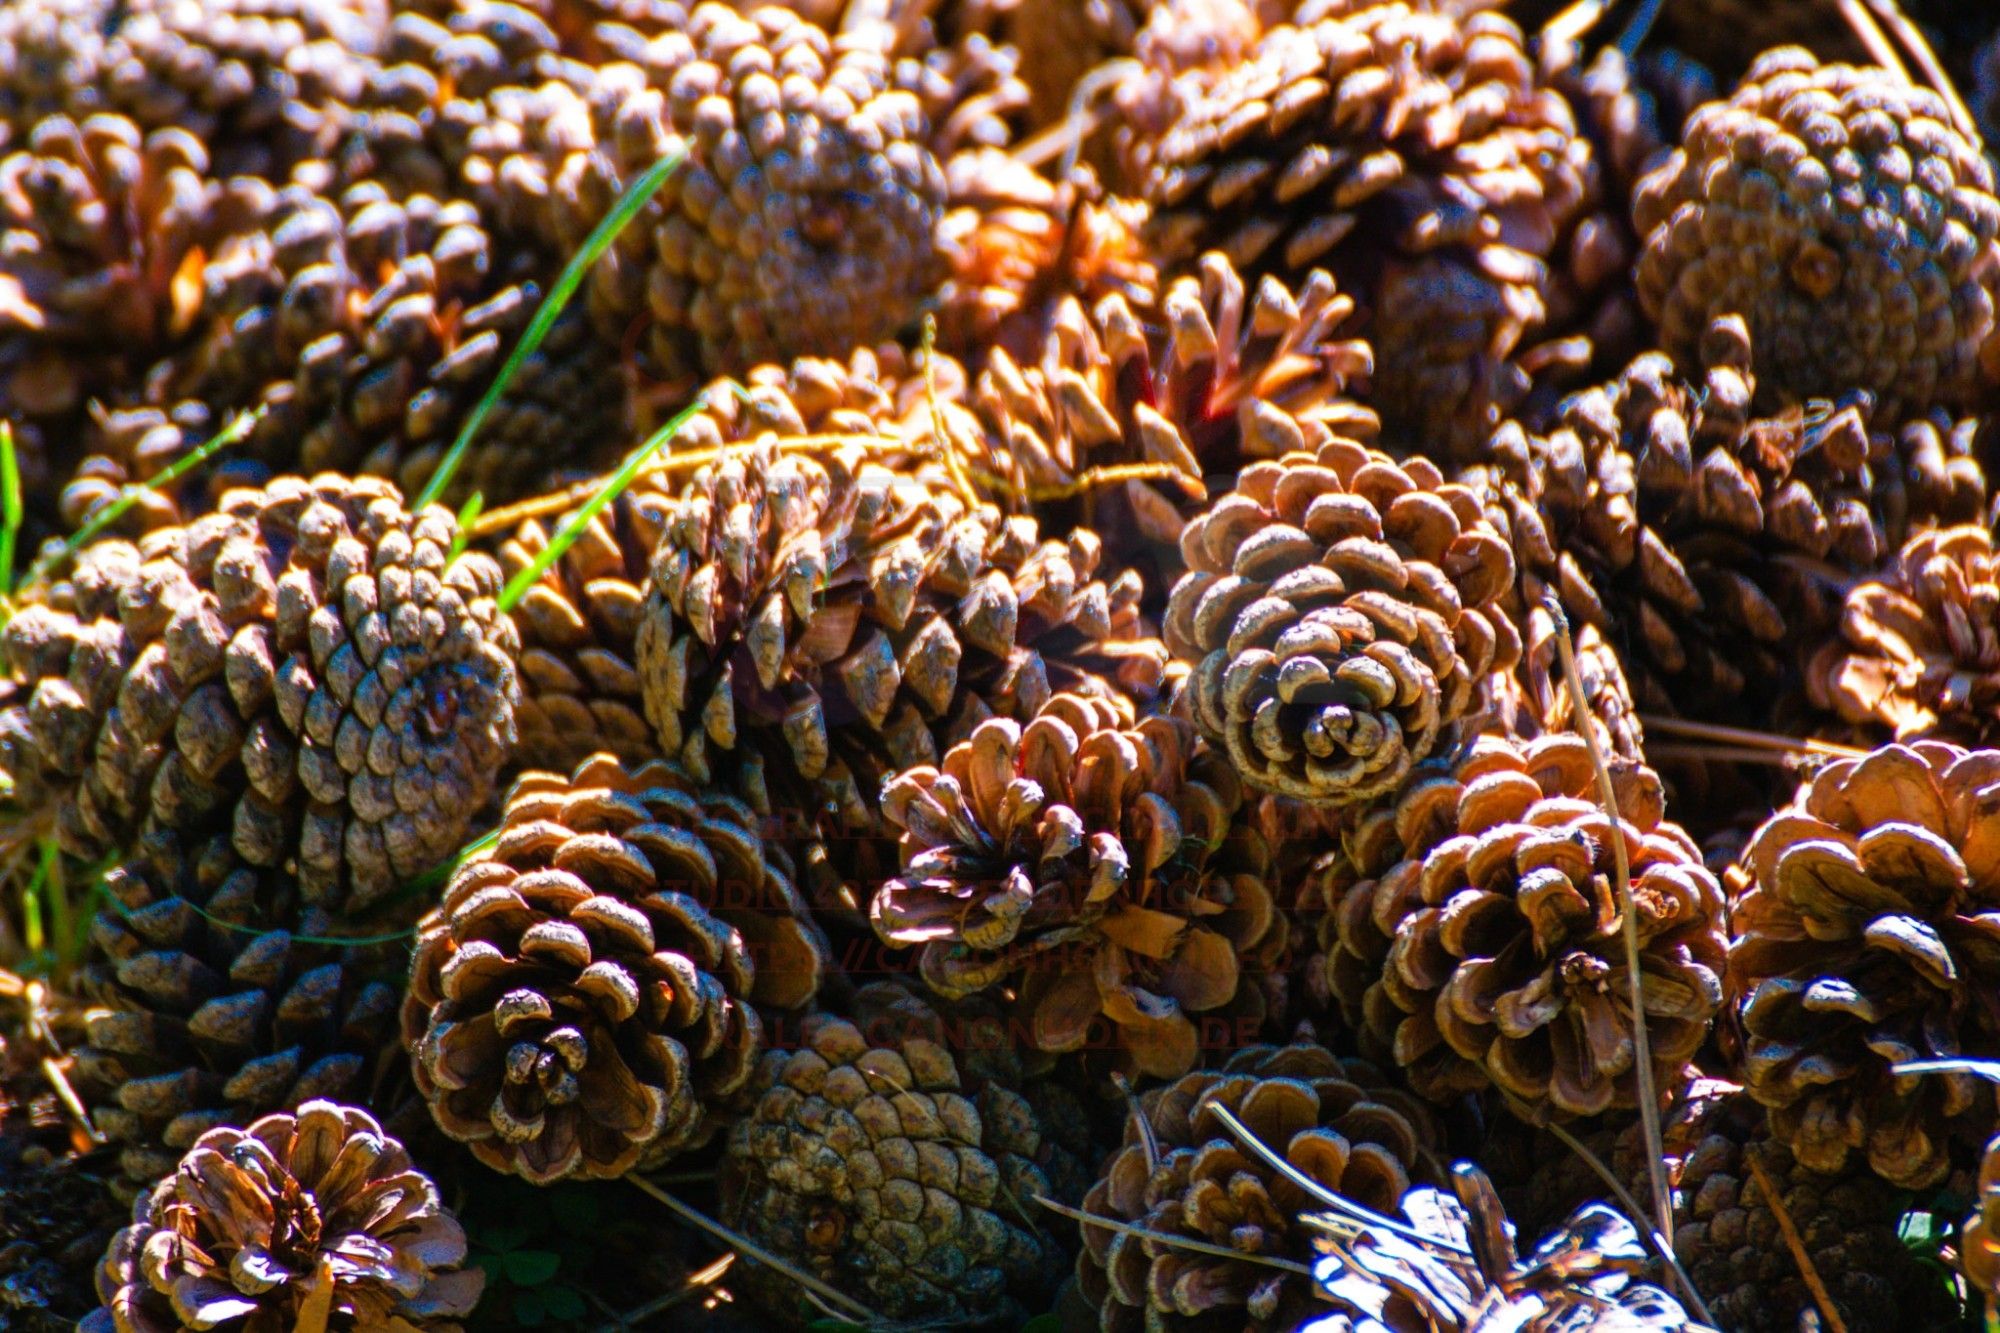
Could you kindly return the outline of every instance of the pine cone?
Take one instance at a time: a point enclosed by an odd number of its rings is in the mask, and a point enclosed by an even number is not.
[[[1992,287],[2000,278],[2000,212],[1991,169],[1975,146],[1954,130],[1940,97],[1882,69],[1820,64],[1800,48],[1781,48],[1761,56],[1731,99],[1697,110],[1674,157],[1642,181],[1634,201],[1635,219],[1646,240],[1638,272],[1639,291],[1667,352],[1687,362],[1715,317],[1738,312],[1747,320],[1764,399],[1774,404],[1865,389],[1887,416],[1966,402],[1976,389],[1978,348],[1994,328]]]
[[[1172,548],[1178,544],[1185,512],[1208,495],[1207,485],[1230,485],[1245,462],[1315,447],[1330,435],[1370,441],[1379,426],[1373,412],[1355,401],[1373,368],[1372,351],[1352,328],[1353,304],[1323,271],[1315,271],[1295,293],[1274,279],[1261,280],[1253,293],[1223,255],[1211,253],[1202,258],[1199,273],[1175,279],[1152,309],[1109,295],[1087,315],[1080,301],[1063,300],[1033,360],[1019,365],[1004,348],[994,349],[975,387],[972,407],[1005,481],[1030,497],[1077,495],[1076,502],[1041,501],[1037,511],[1051,526],[1082,521],[1128,552],[1147,542]],[[1176,477],[1090,484],[1091,471],[1133,464],[1172,468]]]
[[[923,1319],[1014,1328],[1027,1310],[1044,1309],[1062,1258],[1040,1227],[1037,1199],[1053,1192],[1036,1159],[1042,1148],[1040,1118],[1020,1094],[994,1083],[972,1092],[946,1042],[948,1028],[893,986],[870,986],[857,996],[860,1022],[814,1013],[797,1027],[797,1048],[768,1051],[755,1074],[755,1107],[731,1129],[721,1175],[723,1222],[891,1319]],[[813,1315],[798,1285],[760,1266],[744,1274],[743,1294],[789,1326]]]
[[[1066,542],[1041,538],[1033,521],[970,505],[936,471],[889,468],[846,446],[812,456],[760,447],[705,467],[682,496],[657,553],[636,648],[646,711],[663,751],[706,782],[713,775],[753,793],[757,808],[831,809],[842,830],[861,834],[877,829],[875,794],[891,773],[927,762],[990,715],[1030,718],[1056,689],[1079,689],[1154,698],[1165,683],[1166,653],[1139,617],[1140,580],[1130,570],[1108,585],[1093,579],[1102,551],[1095,533],[1078,528]]]
[[[607,341],[620,344],[635,323],[649,326],[648,347],[668,383],[802,355],[832,355],[891,336],[918,314],[917,305],[941,277],[937,230],[945,204],[944,173],[932,152],[922,99],[893,82],[894,33],[884,25],[860,23],[836,37],[776,6],[742,16],[723,4],[696,6],[687,25],[636,45],[628,54],[644,84],[620,73],[591,92],[582,145],[529,123],[517,163],[478,168],[483,175],[520,174],[545,184],[551,238],[560,250],[574,249],[635,177],[672,152],[688,155],[590,276],[591,309]]]
[[[1246,1254],[1310,1264],[1314,1234],[1301,1217],[1316,1201],[1301,1185],[1250,1151],[1215,1112],[1226,1109],[1268,1148],[1315,1185],[1378,1211],[1394,1209],[1432,1148],[1436,1136],[1422,1107],[1385,1084],[1371,1066],[1338,1058],[1319,1045],[1250,1046],[1232,1054],[1219,1069],[1196,1071],[1144,1095],[1125,1132],[1124,1143],[1085,1198],[1083,1210],[1092,1215]],[[1174,1247],[1085,1222],[1076,1275],[1082,1295],[1111,1333],[1226,1327],[1252,1333],[1295,1329],[1311,1314],[1325,1312],[1308,1280],[1284,1269]]]
[[[1807,682],[1813,704],[1835,712],[1845,722],[1906,741],[1935,737],[1975,745],[2000,745],[2000,553],[1988,528],[1971,525],[1931,530],[1911,539],[1873,578],[1849,590],[1838,638],[1823,645],[1808,663]]]
[[[1314,1268],[1315,1283],[1340,1312],[1303,1324],[1298,1333],[1436,1333],[1506,1329],[1518,1333],[1717,1333],[1692,1319],[1678,1301],[1659,1288],[1635,1280],[1651,1256],[1630,1220],[1600,1202],[1577,1209],[1523,1260],[1514,1246],[1514,1232],[1491,1181],[1472,1162],[1459,1162],[1451,1169],[1454,1199],[1428,1187],[1411,1190],[1400,1203],[1405,1225],[1385,1224],[1381,1214],[1341,1206],[1304,1220],[1321,1230],[1322,1257]]]
[[[1515,671],[1497,682],[1481,730],[1522,740],[1581,730],[1559,658],[1555,621],[1546,608],[1537,606],[1527,614],[1524,634],[1525,652]],[[1586,710],[1585,721],[1602,755],[1644,763],[1644,732],[1619,655],[1594,626],[1585,625],[1574,635],[1574,650]]]
[[[494,848],[460,864],[441,904],[421,926],[401,1025],[417,1083],[440,1127],[486,1165],[536,1182],[613,1177],[701,1142],[715,1132],[717,1115],[747,1083],[764,1045],[764,1026],[752,1002],[794,1010],[812,1001],[830,964],[825,943],[792,886],[789,865],[760,839],[749,810],[728,797],[707,793],[668,764],[653,763],[629,770],[600,754],[566,777],[530,772],[510,791]]]
[[[447,565],[455,524],[438,506],[411,516],[387,483],[327,474],[224,495],[219,512],[131,543],[103,540],[82,551],[74,577],[15,615],[0,635],[17,702],[0,713],[0,760],[30,818],[50,821],[65,852],[94,861],[150,830],[176,831],[195,843],[222,829],[248,865],[296,874],[305,902],[335,910],[366,908],[456,850],[513,742],[516,635],[492,603],[500,572],[489,558],[470,553]]]
[[[1539,84],[1514,22],[1462,0],[1321,0],[1301,7],[1295,23],[1268,30],[1246,62],[1222,77],[1182,112],[1155,151],[1147,186],[1163,261],[1175,264],[1215,247],[1248,273],[1296,277],[1326,266],[1369,313],[1378,362],[1375,401],[1393,428],[1435,450],[1472,451],[1497,422],[1497,409],[1518,392],[1510,360],[1525,334],[1543,322],[1548,255],[1582,201],[1590,151],[1561,96]]]
[[[1785,410],[1776,417],[1751,419],[1748,345],[1741,320],[1717,320],[1707,341],[1711,367],[1699,386],[1681,381],[1661,354],[1640,356],[1612,383],[1574,396],[1563,405],[1561,426],[1546,437],[1529,437],[1510,425],[1493,438],[1493,464],[1464,476],[1522,560],[1521,601],[1535,607],[1553,590],[1575,624],[1592,625],[1623,650],[1635,696],[1648,709],[1724,717],[1782,694],[1797,670],[1793,642],[1834,624],[1840,578],[1873,570],[1903,525],[1925,521],[1898,489],[1897,439],[1867,430],[1865,398]]]
[[[150,834],[103,881],[111,905],[92,922],[92,941],[100,958],[84,973],[84,989],[93,1002],[85,1043],[77,1051],[76,1081],[97,1125],[117,1146],[121,1193],[140,1192],[165,1175],[202,1134],[323,1097],[358,1098],[371,1081],[380,1052],[394,1041],[397,961],[378,950],[314,942],[342,937],[341,924],[324,911],[301,904],[299,888],[286,874],[247,867],[223,837],[192,843],[160,830]]]
[[[1773,815],[1756,833],[1741,862],[1751,890],[1734,906],[1727,984],[1744,1033],[1743,1077],[1748,1093],[1771,1111],[1773,1133],[1808,1168],[1833,1173],[1858,1153],[1885,1179],[1910,1189],[1935,1184],[1947,1173],[1952,1136],[1961,1130],[1983,1143],[2000,1114],[1994,1091],[1971,1073],[1894,1076],[1890,1066],[1915,1059],[2000,1056],[2000,1027],[1976,998],[1990,988],[1986,913],[2000,888],[2000,752],[1924,742],[1881,747],[1863,758],[1834,761],[1808,781],[1797,803]]]
[[[1983,1300],[1990,1320],[2000,1304],[2000,1251],[1995,1242],[1996,1228],[2000,1228],[2000,1139],[1988,1144],[1981,1160],[1975,1209],[1961,1228],[1961,1264],[1968,1283],[1978,1298]]]
[[[1586,1116],[1638,1104],[1629,974],[1614,888],[1613,823],[1600,806],[1589,751],[1578,736],[1554,735],[1526,743],[1481,736],[1453,761],[1418,770],[1390,808],[1364,818],[1346,843],[1345,883],[1322,891],[1331,908],[1328,987],[1369,1048],[1395,1060],[1419,1092],[1439,1101],[1495,1085],[1524,1113]],[[1721,1001],[1724,944],[1722,891],[1686,832],[1666,818],[1658,775],[1629,760],[1609,760],[1620,809],[1615,833],[1626,841],[1647,1002],[1647,1033],[1656,1086],[1670,1087],[1703,1041]]]
[[[97,1278],[102,1307],[81,1324],[80,1333],[232,1327],[253,1329],[319,1326],[418,1330],[422,1333],[460,1333],[458,1318],[472,1314],[486,1279],[479,1268],[460,1268],[466,1256],[465,1232],[440,1200],[437,1187],[365,1111],[318,1099],[289,1114],[268,1115],[244,1129],[220,1128],[202,1136],[175,1170],[135,1205],[132,1224],[115,1238]]]
[[[1902,1242],[1897,1229],[1908,1198],[1863,1169],[1829,1175],[1807,1169],[1767,1134],[1761,1109],[1732,1084],[1699,1079],[1667,1117],[1665,1162],[1675,1204],[1674,1252],[1720,1325],[1737,1333],[1794,1333],[1818,1303],[1803,1280],[1770,1198],[1750,1164],[1752,1160],[1778,1192],[1778,1203],[1797,1231],[1817,1275],[1849,1329],[1909,1327],[1947,1328],[1958,1322],[1954,1304],[1936,1272]],[[1612,1164],[1640,1199],[1648,1196],[1643,1137],[1634,1129],[1621,1137]]]
[[[984,722],[934,766],[918,766],[893,778],[882,795],[885,818],[902,830],[902,874],[884,883],[870,904],[871,920],[885,944],[917,946],[920,975],[940,994],[956,998],[1000,985],[1018,993],[1022,1028],[1035,1048],[1054,1053],[1115,1044],[1144,1075],[1175,1078],[1196,1064],[1203,1041],[1197,1031],[1233,1005],[1227,1040],[1234,1045],[1261,1027],[1254,988],[1238,984],[1241,960],[1279,926],[1261,840],[1232,828],[1240,798],[1234,777],[1216,754],[1199,750],[1189,723],[1155,716],[1134,725],[1107,701],[1057,694],[1026,726],[1001,717]]]
[[[1399,464],[1352,441],[1335,437],[1317,448],[1243,468],[1236,491],[1187,524],[1180,545],[1189,570],[1172,591],[1166,633],[1175,654],[1196,665],[1190,684],[1195,720],[1252,787],[1327,804],[1353,803],[1393,789],[1421,761],[1446,743],[1488,674],[1511,667],[1521,648],[1511,623],[1494,605],[1515,579],[1511,553],[1480,515],[1474,493],[1445,481],[1425,459]]]
[[[205,439],[236,411],[262,407],[266,413],[228,457],[279,472],[311,473],[323,469],[388,476],[411,495],[420,492],[533,315],[541,294],[527,276],[540,262],[526,252],[496,247],[471,204],[421,195],[398,198],[373,182],[347,190],[335,204],[299,185],[284,190],[260,231],[240,240],[242,261],[210,282],[217,290],[190,342],[150,372],[142,395],[115,414],[63,499],[65,517],[78,524],[127,482],[144,481]],[[565,464],[587,468],[609,464],[623,440],[627,408],[611,351],[593,339],[580,315],[560,320],[535,356],[522,363],[446,496],[455,501],[478,489],[491,505],[530,491]],[[155,430],[182,422],[196,427],[163,437]]]

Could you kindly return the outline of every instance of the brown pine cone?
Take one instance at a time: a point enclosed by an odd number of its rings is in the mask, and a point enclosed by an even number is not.
[[[1316,447],[1331,435],[1372,442],[1379,426],[1374,413],[1358,402],[1374,364],[1369,343],[1354,335],[1353,306],[1324,271],[1316,271],[1294,292],[1269,277],[1251,289],[1224,256],[1210,252],[1194,274],[1173,280],[1154,307],[1137,307],[1118,295],[1106,297],[1087,315],[1080,301],[1060,302],[1033,359],[1018,364],[1005,348],[994,350],[974,389],[972,407],[1006,483],[1039,501],[1037,511],[1050,525],[1082,521],[1125,552],[1150,542],[1171,549],[1179,543],[1184,516],[1215,487],[1229,486],[1245,462]],[[1135,464],[1171,468],[1176,476],[1091,483],[1091,471]]]
[[[1093,578],[1103,551],[1094,532],[1076,528],[1065,542],[1041,538],[1034,522],[970,504],[933,468],[890,468],[848,445],[810,455],[761,446],[703,468],[680,499],[657,552],[636,647],[646,712],[664,753],[701,777],[739,786],[762,811],[774,804],[823,811],[848,833],[876,830],[876,795],[892,772],[928,762],[990,715],[1030,718],[1055,690],[1074,689],[1155,698],[1166,680],[1166,651],[1139,616],[1140,579],[1130,570],[1108,585]]]
[[[1301,1216],[1318,1205],[1315,1196],[1242,1145],[1214,1110],[1227,1109],[1270,1150],[1313,1184],[1380,1212],[1394,1209],[1416,1174],[1423,1174],[1436,1137],[1426,1111],[1364,1063],[1340,1059],[1319,1045],[1250,1046],[1231,1054],[1219,1069],[1195,1071],[1145,1094],[1126,1128],[1123,1148],[1108,1162],[1082,1204],[1088,1214],[1250,1255],[1311,1264],[1316,1233]],[[1284,1269],[1192,1251],[1085,1222],[1076,1273],[1081,1293],[1109,1333],[1225,1328],[1274,1333],[1301,1327],[1308,1315],[1327,1312],[1310,1280]]]
[[[1830,763],[1809,781],[1795,804],[1773,815],[1755,834],[1740,865],[1750,889],[1735,906],[1726,982],[1744,1034],[1743,1079],[1748,1093],[1770,1110],[1773,1132],[1810,1169],[1838,1172],[1854,1153],[1897,1186],[1923,1188],[1945,1177],[1955,1133],[1983,1142],[1993,1131],[2000,1101],[1984,1081],[1966,1072],[1896,1076],[1890,1067],[1909,1060],[2000,1056],[2000,1027],[1980,997],[1991,990],[1988,906],[2000,896],[2000,753],[1920,741]]]
[[[1544,606],[1529,611],[1522,635],[1526,649],[1515,670],[1495,682],[1491,703],[1482,715],[1482,731],[1527,741],[1546,735],[1580,731],[1559,656],[1554,618]],[[1644,731],[1620,657],[1593,625],[1584,625],[1574,636],[1574,648],[1585,705],[1585,722],[1602,755],[1644,762]]]
[[[1873,570],[1905,526],[1927,521],[1925,498],[1902,485],[1899,440],[1865,426],[1865,401],[1855,397],[1752,419],[1748,342],[1742,320],[1717,320],[1706,343],[1711,368],[1699,384],[1684,382],[1658,352],[1636,358],[1614,382],[1570,397],[1550,435],[1532,438],[1510,425],[1492,439],[1493,464],[1464,475],[1522,560],[1521,601],[1535,607],[1553,590],[1574,624],[1593,626],[1622,651],[1635,696],[1644,708],[1726,716],[1779,696],[1796,676],[1796,641],[1833,625],[1844,579]]]
[[[1661,783],[1651,770],[1629,760],[1607,759],[1620,804],[1616,826],[1601,808],[1588,748],[1576,735],[1553,735],[1528,743],[1481,736],[1454,759],[1418,771],[1393,804],[1363,819],[1344,841],[1344,863],[1330,868],[1327,985],[1369,1050],[1395,1061],[1419,1092],[1440,1102],[1494,1085],[1525,1115],[1586,1116],[1638,1104],[1628,965],[1614,884],[1613,830],[1626,841],[1647,1002],[1647,1033],[1656,1087],[1671,1087],[1704,1039],[1722,1000],[1723,893],[1686,832],[1665,818]]]
[[[1018,1093],[993,1082],[973,1093],[948,1045],[949,1028],[895,987],[877,985],[857,995],[860,1022],[814,1013],[797,1026],[796,1047],[769,1051],[755,1073],[753,1110],[731,1128],[721,1174],[721,1221],[892,1320],[920,1318],[980,1327],[1016,1327],[1028,1311],[1046,1309],[1062,1258],[1043,1228],[1039,1198],[1054,1195],[1036,1160],[1043,1150],[1041,1118]],[[760,1265],[743,1273],[742,1294],[788,1327],[815,1316],[798,1284]]]
[[[1495,605],[1515,580],[1512,555],[1481,515],[1473,492],[1445,480],[1426,459],[1397,462],[1338,436],[1317,448],[1244,467],[1236,491],[1187,524],[1181,544],[1188,570],[1172,592],[1166,632],[1174,653],[1196,667],[1189,683],[1195,720],[1253,788],[1332,805],[1352,803],[1395,789],[1415,765],[1447,743],[1487,677],[1514,664],[1522,647],[1511,622]]]
[[[74,575],[16,613],[0,633],[0,655],[16,688],[13,705],[0,712],[0,767],[13,779],[21,820],[50,824],[68,854],[95,861],[152,829],[178,832],[192,844],[222,830],[248,865],[296,875],[305,901],[335,911],[368,908],[457,849],[514,741],[516,633],[492,603],[500,573],[492,559],[470,552],[449,563],[455,520],[439,506],[411,516],[387,482],[329,474],[227,493],[213,515],[151,533],[138,544],[105,539],[82,550]]]
[[[881,885],[870,905],[871,921],[885,944],[918,946],[918,969],[932,989],[954,998],[1001,986],[1017,994],[1021,1027],[1034,1048],[1052,1053],[1116,1045],[1143,1075],[1175,1078],[1197,1063],[1203,1042],[1196,1028],[1222,1020],[1232,1046],[1262,1027],[1255,988],[1239,984],[1239,967],[1279,925],[1262,840],[1232,825],[1241,800],[1234,776],[1216,753],[1199,749],[1192,726],[1174,717],[1150,717],[1135,725],[1108,701],[1058,694],[1025,725],[1001,717],[984,722],[934,766],[918,766],[894,777],[883,792],[883,815],[901,831],[902,873]]]
[[[1779,1223],[1772,1199],[1750,1165],[1753,1159],[1776,1192],[1837,1312],[1849,1329],[1946,1328],[1957,1324],[1956,1303],[1934,1269],[1902,1242],[1898,1229],[1908,1198],[1862,1168],[1829,1175],[1808,1169],[1768,1134],[1760,1108],[1732,1084],[1705,1078],[1691,1086],[1665,1119],[1665,1162],[1675,1210],[1674,1251],[1720,1326],[1735,1333],[1795,1333],[1818,1307]],[[1635,1128],[1621,1136],[1611,1163],[1639,1199],[1650,1197],[1643,1138]]]
[[[226,457],[276,472],[310,474],[322,469],[387,476],[412,495],[420,492],[534,314],[541,292],[529,277],[541,261],[521,249],[496,245],[470,203],[418,194],[399,198],[371,182],[351,188],[334,203],[299,185],[284,190],[260,228],[242,241],[242,261],[210,282],[216,289],[188,343],[149,372],[143,389],[108,416],[90,457],[63,495],[64,518],[79,524],[128,482],[147,480],[208,437],[239,409],[266,412]],[[560,320],[535,355],[524,362],[480,431],[446,497],[455,502],[478,489],[492,505],[528,492],[565,466],[593,468],[611,463],[624,442],[628,408],[612,352],[592,337],[581,315]]]
[[[323,943],[352,931],[324,911],[301,904],[297,884],[285,874],[247,866],[222,836],[195,842],[156,830],[103,880],[109,903],[91,925],[95,960],[81,982],[92,1003],[85,1042],[77,1049],[76,1082],[96,1125],[118,1148],[119,1190],[129,1196],[166,1175],[202,1134],[322,1097],[357,1099],[372,1082],[382,1052],[394,1042],[398,961],[379,949]]]
[[[1765,52],[1730,99],[1700,108],[1687,124],[1682,148],[1638,186],[1633,212],[1646,241],[1638,272],[1639,293],[1669,355],[1690,364],[1712,319],[1735,312],[1748,322],[1762,401],[1771,405],[1865,389],[1888,417],[1967,402],[1977,388],[1979,346],[1994,329],[1993,286],[2000,281],[2000,208],[1990,167],[1977,147],[1953,129],[1941,98],[1883,69],[1820,64],[1798,47]]]
[[[537,1182],[616,1177],[708,1139],[764,1049],[764,1026],[753,1004],[802,1009],[817,993],[831,961],[792,884],[789,864],[760,838],[751,811],[657,761],[629,770],[600,754],[568,776],[528,773],[510,791],[494,848],[460,863],[439,907],[421,925],[401,1022],[415,1078],[440,1127],[488,1166]]]
[[[317,1099],[291,1113],[266,1116],[244,1129],[219,1128],[201,1136],[176,1169],[136,1203],[132,1224],[115,1238],[98,1276],[101,1307],[81,1324],[81,1333],[171,1333],[175,1329],[331,1327],[458,1333],[478,1302],[486,1277],[478,1267],[462,1268],[467,1249],[463,1228],[441,1201],[437,1187],[364,1110]]]
[[[1807,687],[1814,705],[1837,713],[1843,721],[1901,741],[1936,738],[1977,746],[2000,744],[2000,559],[1992,532],[1983,526],[1966,525],[1929,531],[1912,538],[1878,573],[1849,590],[1838,637],[1823,645],[1807,664]]]
[[[885,24],[859,23],[835,36],[774,5],[743,16],[722,3],[696,6],[686,26],[634,45],[629,66],[592,90],[578,140],[533,123],[524,127],[518,160],[477,169],[488,175],[520,174],[545,184],[550,238],[564,253],[575,248],[634,178],[674,151],[688,155],[589,277],[589,305],[603,335],[616,346],[640,325],[659,374],[670,383],[689,382],[699,373],[738,373],[762,361],[835,354],[889,337],[918,316],[918,303],[942,277],[937,231],[945,203],[945,175],[931,150],[923,100],[894,80],[895,34]]]
[[[1996,1235],[2000,1235],[2000,1138],[1987,1145],[1981,1160],[1975,1209],[1961,1227],[1960,1259],[1968,1284],[1984,1304],[1990,1320],[2000,1305],[2000,1245],[1996,1245]]]
[[[1525,334],[1542,323],[1550,251],[1583,202],[1590,151],[1561,95],[1539,83],[1515,23],[1466,0],[1317,0],[1301,7],[1294,23],[1270,29],[1244,63],[1222,76],[1178,116],[1153,153],[1147,188],[1164,263],[1184,263],[1208,248],[1220,249],[1244,272],[1298,278],[1314,267],[1328,267],[1369,314],[1378,359],[1375,402],[1393,428],[1432,452],[1475,450],[1519,388],[1512,358]]]

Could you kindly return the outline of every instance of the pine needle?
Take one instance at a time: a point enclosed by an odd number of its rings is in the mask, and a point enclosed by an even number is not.
[[[611,211],[597,224],[578,251],[570,257],[521,338],[463,424],[455,440],[412,507],[416,511],[439,500],[462,463],[474,439],[528,357],[538,350],[596,260],[607,250],[684,160],[684,151],[666,155],[630,184]]]
[[[1815,755],[1833,758],[1864,758],[1868,751],[1839,743],[1702,722],[1663,714],[1640,712],[1637,719],[1649,731],[1738,746],[1766,750],[1785,755]]]
[[[1168,1247],[1290,1272],[1312,1279],[1313,1268],[1293,1261],[1242,1251],[1189,1238],[1170,1234],[1090,1213],[1036,1194],[1033,1199],[1044,1207],[1083,1224],[1134,1236]]]
[[[1589,1147],[1559,1124],[1551,1122],[1547,1128],[1584,1161],[1615,1196],[1640,1234],[1674,1275],[1688,1301],[1694,1308],[1703,1323],[1713,1326],[1717,1323],[1673,1250],[1670,1241],[1647,1220],[1646,1212],[1623,1184]]]
[[[0,597],[11,596],[18,539],[24,519],[16,445],[11,423],[0,420]]]
[[[474,491],[460,508],[456,516],[454,537],[447,558],[448,565],[456,562],[466,549],[472,529],[484,507],[483,492]]]
[[[1552,621],[1566,689],[1570,692],[1574,728],[1586,745],[1595,776],[1598,796],[1611,823],[1615,884],[1628,975],[1633,1028],[1635,1075],[1657,1229],[1663,1236],[1672,1234],[1672,1204],[1665,1170],[1663,1140],[1646,1017],[1636,906],[1632,896],[1628,853],[1614,785],[1589,719],[1593,716],[1583,693],[1570,625],[1558,599],[1551,592],[1543,601]]]
[[[1744,1160],[1765,1196],[1801,1277],[1812,1294],[1828,1333],[1847,1333],[1847,1328],[1819,1274],[1788,1210],[1765,1170],[1754,1153],[1745,1152]]]

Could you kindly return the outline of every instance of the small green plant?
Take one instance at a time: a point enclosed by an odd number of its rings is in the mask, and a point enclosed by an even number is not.
[[[604,1224],[599,1191],[583,1186],[559,1186],[525,1195],[485,1201],[488,1206],[471,1206],[461,1214],[467,1221],[470,1262],[486,1272],[487,1284],[480,1308],[481,1327],[570,1329],[580,1327],[589,1310],[579,1285],[588,1267],[588,1248]]]

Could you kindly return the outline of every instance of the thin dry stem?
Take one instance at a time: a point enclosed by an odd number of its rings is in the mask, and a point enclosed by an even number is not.
[[[1837,743],[1810,738],[1794,737],[1646,712],[1637,715],[1646,730],[1687,736],[1695,739],[1721,742],[1732,745],[1792,754],[1806,754],[1837,758],[1864,758],[1868,751]]]
[[[1897,52],[1873,14],[1860,0],[1836,0],[1838,8],[1844,20],[1867,51],[1871,60],[1893,73],[1905,83],[1915,85]]]
[[[763,1264],[839,1307],[844,1317],[857,1318],[870,1328],[886,1323],[885,1319],[862,1303],[710,1218],[639,1175],[625,1176],[633,1185],[663,1204],[687,1222],[707,1232],[746,1258]]]
[[[1591,715],[1582,688],[1571,629],[1558,600],[1550,594],[1544,604],[1551,617],[1566,688],[1570,694],[1577,733],[1585,743],[1594,770],[1599,797],[1614,831],[1611,843],[1623,941],[1628,971],[1637,1090],[1656,1220],[1661,1234],[1671,1234],[1673,1228],[1671,1197],[1666,1179],[1658,1099],[1652,1065],[1646,1015],[1636,907],[1632,896],[1628,855],[1614,786],[1593,728],[1583,723]]]
[[[1306,1265],[1272,1256],[1251,1253],[1154,1230],[1094,1214],[1063,1204],[1040,1195],[1034,1195],[1034,1201],[1051,1210],[1084,1224],[1138,1237],[1169,1247],[1281,1270],[1311,1278],[1313,1269]]]
[[[1921,29],[1909,20],[1895,0],[1865,0],[1871,13],[1909,55],[1923,73],[1927,84],[1945,101],[1955,127],[1976,146],[1983,146],[1977,123]]]
[[[1145,1116],[1139,1100],[1128,1079],[1121,1073],[1113,1073],[1113,1080],[1124,1099],[1146,1155],[1149,1174],[1158,1169],[1160,1158],[1157,1140],[1150,1123]]]
[[[1745,1152],[1744,1158],[1765,1196],[1802,1278],[1813,1296],[1828,1333],[1847,1333],[1847,1329],[1806,1248],[1793,1220],[1768,1175],[1753,1153]]]

